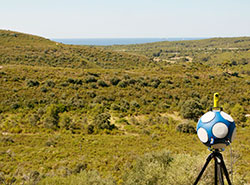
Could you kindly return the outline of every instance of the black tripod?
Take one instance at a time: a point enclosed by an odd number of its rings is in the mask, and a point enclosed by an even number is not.
[[[198,176],[194,184],[194,185],[198,185],[197,184],[199,181],[207,166],[212,159],[214,159],[215,163],[215,169],[214,167],[215,173],[215,183],[213,184],[217,185],[218,181],[218,176],[219,174],[219,179],[220,185],[224,185],[223,172],[224,172],[226,178],[228,183],[228,185],[232,185],[230,180],[229,175],[224,162],[222,154],[218,151],[220,150],[215,150],[207,157],[206,162],[203,167]]]

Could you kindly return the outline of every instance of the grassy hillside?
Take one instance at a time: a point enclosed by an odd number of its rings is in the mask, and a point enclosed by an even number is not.
[[[221,96],[220,105],[236,120],[238,135],[233,145],[234,176],[235,184],[245,184],[250,182],[249,170],[250,150],[249,138],[250,120],[246,115],[250,113],[250,74],[249,51],[242,46],[240,50],[223,52],[209,55],[206,50],[201,50],[199,54],[211,56],[216,62],[200,60],[196,54],[197,60],[188,62],[179,59],[175,62],[153,61],[147,53],[142,52],[138,55],[131,49],[132,54],[123,52],[109,51],[100,47],[70,46],[56,43],[43,38],[24,34],[6,31],[1,31],[0,38],[0,86],[0,182],[7,184],[73,184],[161,184],[191,184],[198,174],[209,151],[201,144],[196,135],[195,128],[197,119],[212,106],[213,92],[219,92]],[[201,184],[212,184],[213,174],[213,167],[205,175]],[[223,154],[229,168],[230,160],[230,153],[228,147]],[[190,41],[186,43],[201,42],[200,48],[210,44],[205,41]],[[79,61],[86,59],[86,63],[79,68]],[[216,45],[223,45],[225,39],[219,40]],[[114,50],[118,47],[125,47],[130,48],[130,46],[116,46],[108,48]],[[104,61],[111,57],[115,57],[113,61]],[[69,57],[64,60],[59,61],[60,57]],[[44,60],[35,60],[42,55]],[[159,43],[148,44],[158,46]],[[44,54],[45,49],[50,52]],[[91,59],[98,58],[98,62]],[[177,172],[182,175],[176,177]]]
[[[83,68],[101,67],[106,68],[118,68],[133,67],[145,65],[149,65],[149,61],[146,57],[140,56],[136,56],[132,54],[128,54],[120,52],[105,51],[94,47],[82,46],[71,46],[58,43],[49,40],[41,37],[10,31],[0,30],[0,64],[22,64],[34,66],[34,65],[45,66],[58,66],[62,67]]]
[[[168,41],[158,42],[146,44],[141,44],[114,46],[105,46],[104,48],[109,50],[120,51],[131,53],[143,54],[148,57],[156,63],[161,64],[173,63],[180,62],[201,62],[205,63],[209,65],[222,65],[226,63],[233,65],[245,65],[249,63],[250,59],[250,37],[239,37],[237,38],[216,38],[199,40],[189,41]]]

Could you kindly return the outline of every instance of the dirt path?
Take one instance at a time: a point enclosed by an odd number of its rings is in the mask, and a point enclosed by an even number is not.
[[[123,131],[125,135],[138,136],[140,135],[136,133],[133,133],[127,132],[125,128],[124,129],[125,125],[124,123],[116,123],[116,120],[120,119],[119,118],[111,116],[110,123],[115,125],[119,130]]]
[[[177,63],[177,61],[183,58],[187,59],[188,61],[185,62],[192,62],[193,60],[193,58],[189,56],[182,56],[180,57],[175,57],[168,59],[161,59],[158,57],[154,57],[153,60],[155,62],[160,62],[161,60],[167,62],[171,63],[172,64]]]
[[[171,113],[165,113],[160,115],[170,117],[176,121],[180,121],[181,122],[185,121],[185,119],[181,118],[179,114],[177,113],[179,112],[175,112]]]

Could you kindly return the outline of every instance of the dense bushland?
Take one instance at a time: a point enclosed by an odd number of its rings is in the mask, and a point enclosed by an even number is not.
[[[0,30],[0,64],[23,64],[33,66],[44,66],[80,68],[123,68],[127,67],[129,68],[137,66],[146,66],[151,64],[147,57],[130,54],[119,52],[107,51],[99,48],[86,46],[80,46],[66,45],[59,43],[53,42],[48,39],[36,36],[15,32],[10,31]]]
[[[8,31],[0,31],[0,153],[0,182],[7,184],[15,183],[70,184],[92,183],[103,184],[170,184],[189,184],[193,181],[201,167],[206,156],[202,151],[206,150],[199,141],[195,133],[195,123],[202,114],[209,110],[212,105],[213,92],[219,92],[221,96],[220,104],[235,120],[238,127],[238,139],[233,144],[236,184],[243,184],[250,181],[249,170],[249,131],[250,119],[248,115],[250,111],[250,67],[249,38],[212,39],[198,41],[168,42],[128,46],[97,47],[81,46],[68,46],[39,37]],[[209,171],[203,183],[208,185],[211,179]],[[178,172],[182,175],[174,180],[173,176]],[[225,151],[225,156],[229,158],[229,152]],[[164,148],[170,152],[163,152]],[[128,53],[113,50],[122,50]]]

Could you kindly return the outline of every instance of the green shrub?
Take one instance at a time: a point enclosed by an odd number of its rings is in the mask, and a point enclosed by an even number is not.
[[[30,173],[28,177],[28,180],[29,184],[38,184],[38,183],[41,179],[40,173],[37,171],[34,171],[30,172]]]
[[[29,115],[29,121],[30,125],[35,126],[37,126],[37,124],[40,119],[39,115],[37,114],[33,114]]]
[[[87,168],[87,164],[86,163],[82,164],[84,163],[80,163],[76,165],[74,171],[73,169],[73,173],[77,174],[78,173],[82,172],[83,171]]]
[[[154,116],[153,121],[157,123],[158,124],[169,124],[169,118],[165,116],[157,115],[158,116]]]
[[[111,109],[117,111],[121,110],[120,109],[120,106],[118,104],[114,103],[111,105]]]
[[[20,106],[20,104],[18,103],[13,103],[11,106],[12,109],[18,109]]]
[[[110,78],[110,83],[115,86],[121,81],[119,78],[115,77],[111,79]]]
[[[69,86],[69,83],[64,82],[60,84],[62,87],[66,87]]]
[[[82,85],[82,80],[80,79],[76,79],[68,78],[67,82],[73,84],[75,84]]]
[[[146,87],[149,86],[148,82],[146,80],[142,79],[141,80],[140,78],[139,83],[142,87]]]
[[[87,133],[90,134],[94,133],[94,125],[93,124],[89,124],[87,127]]]
[[[151,82],[151,86],[155,88],[159,88],[158,87],[161,83],[161,81],[159,79],[155,78],[156,79],[152,79]]]
[[[139,102],[138,104],[137,101],[134,100],[130,102],[130,106],[133,108],[140,108]]]
[[[55,87],[55,82],[51,80],[47,80],[46,83],[47,86],[52,88]]]
[[[12,139],[10,136],[7,136],[5,137],[0,138],[1,143],[4,143],[4,145],[9,145],[13,143],[14,143],[13,137]]]
[[[70,126],[72,120],[71,119],[66,112],[62,113],[60,116],[59,123],[59,127],[64,129],[69,130]]]
[[[14,177],[8,177],[10,176],[5,177],[3,173],[0,173],[0,184],[7,184],[5,185],[9,184],[7,185],[11,184],[10,185],[15,183],[17,179]]]
[[[48,90],[46,87],[41,87],[41,92],[46,93]]]
[[[231,111],[232,116],[235,121],[236,124],[239,125],[244,125],[244,121],[245,123],[246,121],[247,120],[245,114],[246,116],[246,112],[244,108],[244,107],[237,103],[238,104],[235,104]]]
[[[164,82],[168,84],[173,84],[173,81],[172,81],[168,79]]]
[[[47,128],[56,130],[59,126],[58,125],[58,119],[56,119],[56,118],[49,115],[47,115],[44,120],[44,126]]]
[[[192,156],[185,154],[172,155],[166,151],[162,151],[158,152],[154,152],[146,154],[144,156],[137,159],[131,170],[127,171],[123,177],[123,185],[130,185],[134,184],[141,185],[187,185],[193,184],[200,171],[203,164],[204,159],[200,156]],[[213,184],[213,168],[210,167],[206,169],[206,173],[204,173],[200,182],[201,185]]]
[[[73,83],[74,85],[75,81],[75,80],[71,78],[68,78],[67,82],[69,83]]]
[[[90,88],[97,89],[98,89],[98,86],[97,85],[92,83],[90,86],[92,87]]]
[[[169,168],[170,163],[173,161],[173,158],[168,151],[163,151],[161,152],[154,152],[146,154],[144,156],[137,159],[135,164],[132,169],[125,174],[123,178],[124,182],[124,185],[127,184],[144,184],[146,185],[161,184],[160,182],[168,179],[165,179],[166,172]]]
[[[89,76],[91,77],[87,77],[85,80],[85,83],[90,83],[97,82],[97,79],[95,77]]]
[[[39,86],[40,83],[38,81],[34,80],[28,80],[27,82],[27,86],[30,87]]]
[[[130,79],[130,76],[126,74],[124,76],[125,81],[126,80]]]
[[[190,133],[195,134],[196,132],[196,130],[194,126],[193,127],[194,123],[192,123],[189,121],[190,122],[181,123],[177,125],[176,130],[179,132],[186,133]]]
[[[57,142],[54,138],[50,138],[46,141],[45,146],[51,147],[51,146],[55,147],[57,143]]]
[[[81,84],[83,83],[81,79],[75,79],[75,84],[79,85],[83,85]]]
[[[96,77],[99,77],[99,74],[90,72],[88,72],[88,74]]]
[[[118,86],[122,88],[126,88],[128,84],[127,83],[126,81],[120,81],[118,84]]]
[[[196,121],[198,120],[199,116],[201,116],[203,113],[202,109],[202,105],[197,100],[193,99],[190,99],[186,101],[185,102],[182,106],[180,112],[183,117],[184,118],[188,119],[192,119]]]
[[[129,79],[128,82],[128,84],[134,85],[137,81],[134,79]]]
[[[98,129],[102,129],[102,130],[104,129],[111,130],[115,128],[116,127],[112,124],[110,124],[110,120],[111,116],[109,113],[100,113],[102,114],[97,114],[99,115],[95,116],[94,120],[94,124]]]
[[[105,81],[101,80],[98,80],[97,84],[102,87],[108,87],[108,85]]]
[[[184,83],[187,84],[191,83],[191,82],[188,78],[184,78]]]
[[[95,98],[96,97],[96,93],[94,91],[90,91],[86,93],[88,94],[90,98]]]
[[[62,112],[66,111],[66,106],[61,104],[56,105],[54,104],[53,104],[49,106],[46,111],[44,122],[44,126],[47,128],[55,129],[59,128],[58,122],[59,120],[59,113],[64,113]]]
[[[120,109],[122,112],[126,112],[130,109],[130,105],[129,102],[125,101],[127,100],[122,100],[120,104]]]

